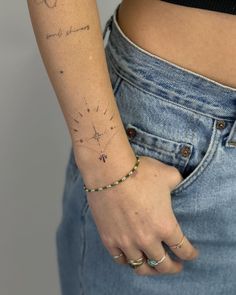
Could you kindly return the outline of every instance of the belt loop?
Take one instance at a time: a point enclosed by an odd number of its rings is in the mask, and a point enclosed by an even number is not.
[[[111,25],[113,17],[113,15],[111,16],[110,17],[107,21],[105,25],[105,27],[103,33],[103,41],[105,38],[108,27],[111,32]]]
[[[111,32],[112,27],[112,23],[114,18],[117,17],[118,10],[121,4],[120,2],[115,8],[112,15],[110,17],[107,21],[105,25],[105,27],[103,33],[103,41],[105,38],[106,34],[108,27]]]
[[[236,119],[233,124],[228,137],[226,141],[225,146],[230,147],[236,147]]]

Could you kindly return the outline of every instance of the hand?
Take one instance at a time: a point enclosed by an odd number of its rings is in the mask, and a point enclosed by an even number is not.
[[[124,256],[120,257],[117,262],[122,264],[127,263],[127,259],[137,259],[142,256],[158,260],[162,258],[165,253],[161,240],[168,245],[175,245],[181,241],[183,234],[174,214],[171,205],[171,192],[183,178],[178,169],[153,158],[145,156],[141,156],[139,166],[135,173],[123,182],[109,189],[99,192],[91,192],[87,193],[87,197],[90,208],[102,241],[104,245],[112,256],[117,255],[123,252]],[[182,263],[172,260],[166,252],[166,259],[154,268],[145,263],[133,270],[140,275],[152,275],[164,273],[177,273],[181,271],[183,267]],[[195,259],[198,255],[198,251],[189,241],[186,236],[181,248],[170,248],[179,258],[186,260]]]

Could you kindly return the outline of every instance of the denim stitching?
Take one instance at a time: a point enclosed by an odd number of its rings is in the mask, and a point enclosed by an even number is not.
[[[191,74],[191,75],[199,77],[211,83],[226,89],[227,90],[236,92],[236,88],[226,85],[210,78],[201,74],[186,68],[179,65],[152,53],[140,47],[126,36],[122,30],[121,29],[117,21],[117,19],[116,15],[117,9],[116,9],[113,15],[113,21],[115,24],[117,29],[124,39],[128,44],[128,46],[130,46],[134,47],[140,52],[144,54],[157,60],[161,60],[167,63],[173,67],[180,69],[182,71],[186,72],[186,74]]]
[[[134,87],[141,92],[146,93],[154,97],[163,101],[164,102],[174,105],[180,109],[185,109],[191,112],[193,112],[197,114],[199,114],[207,118],[215,119],[218,120],[222,120],[222,119],[229,122],[233,122],[235,119],[236,118],[232,119],[221,117],[217,117],[207,113],[203,113],[194,109],[189,108],[182,104],[179,104],[177,103],[166,99],[153,93],[146,90],[138,86],[125,77],[118,71],[113,62],[110,54],[108,51],[108,54],[111,59],[110,58],[110,63],[113,67],[117,75],[119,75],[122,80],[125,81]]]

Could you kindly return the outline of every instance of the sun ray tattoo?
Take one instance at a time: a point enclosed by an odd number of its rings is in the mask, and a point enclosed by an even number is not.
[[[115,112],[113,111],[110,115],[110,111],[108,109],[109,102],[104,110],[98,103],[95,108],[91,108],[88,103],[85,97],[83,95],[84,107],[83,111],[74,110],[72,114],[71,112],[69,115],[71,119],[72,123],[72,129],[74,137],[74,141],[77,146],[86,148],[95,152],[98,154],[98,159],[104,163],[106,163],[108,159],[108,155],[106,151],[107,148],[111,142],[113,138],[118,132],[117,128],[112,121],[114,117]],[[82,136],[80,133],[80,126],[88,126],[89,123],[91,126],[91,131],[88,133],[92,133],[88,136]],[[93,119],[96,115],[98,118],[103,120],[104,124],[100,124],[99,128],[95,123]],[[106,126],[104,129],[104,125]]]
[[[57,5],[58,0],[35,0],[35,2],[37,5],[44,4],[49,8],[51,9],[56,7]]]

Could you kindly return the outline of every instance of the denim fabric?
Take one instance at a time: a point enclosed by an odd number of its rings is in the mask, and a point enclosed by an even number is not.
[[[122,32],[116,20],[117,8],[107,22],[103,35],[104,39],[109,28],[110,32],[105,49],[109,73],[115,97],[125,128],[131,130],[130,143],[136,154],[150,156],[178,168],[185,179],[171,192],[173,209],[184,233],[200,251],[200,257],[195,261],[184,261],[184,268],[181,273],[174,275],[150,276],[137,276],[129,266],[115,263],[100,238],[87,201],[80,172],[76,165],[72,148],[70,152],[65,178],[63,197],[63,214],[56,233],[56,242],[62,295],[129,295],[134,294],[145,295],[149,294],[172,295],[236,295],[236,177],[235,173],[236,161],[236,89],[222,84],[184,68],[146,51],[135,44]],[[176,255],[167,248],[169,255],[174,259]]]

